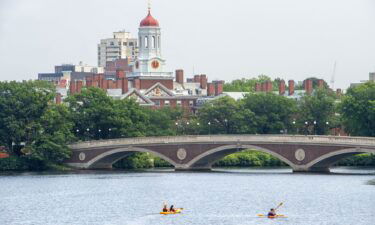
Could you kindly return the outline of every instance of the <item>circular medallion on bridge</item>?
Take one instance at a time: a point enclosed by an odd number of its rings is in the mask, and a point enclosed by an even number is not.
[[[296,150],[295,154],[295,158],[299,161],[303,161],[304,160],[306,155],[304,150],[303,149],[300,149]]]
[[[85,152],[84,154],[83,152],[79,154],[79,157],[80,161],[84,161],[86,157]]]
[[[177,156],[179,160],[183,160],[186,159],[187,153],[185,149],[184,148],[180,148],[179,150],[178,148],[177,155]]]

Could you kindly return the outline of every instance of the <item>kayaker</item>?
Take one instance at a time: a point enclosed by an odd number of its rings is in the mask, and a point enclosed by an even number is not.
[[[276,212],[276,210],[272,208],[271,210],[270,208],[270,213],[269,211],[268,216],[272,216],[272,217],[277,215]]]
[[[171,212],[175,212],[174,205],[171,205],[170,209],[168,210]]]
[[[167,204],[165,203],[164,202],[163,211],[164,212],[168,212]]]

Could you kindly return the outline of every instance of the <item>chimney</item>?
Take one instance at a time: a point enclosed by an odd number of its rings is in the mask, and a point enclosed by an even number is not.
[[[116,79],[118,80],[122,80],[120,79],[125,78],[125,73],[123,69],[116,69]]]
[[[181,69],[177,70],[176,69],[175,75],[176,73],[176,82],[180,84],[183,84],[184,82],[184,71]]]
[[[204,74],[203,73],[200,77],[200,88],[202,89],[206,89],[207,87],[207,76]]]
[[[261,92],[266,92],[267,89],[266,84],[264,81],[262,84],[261,82]]]
[[[100,86],[103,90],[107,90],[108,88],[108,84],[107,80],[103,79],[100,80],[100,85],[102,86]]]
[[[286,86],[285,85],[285,81],[283,80],[282,79],[279,83],[279,95],[284,95],[285,93]]]
[[[122,79],[125,79],[123,78],[122,78],[120,79],[119,79],[115,81],[116,85],[116,89],[122,89]]]
[[[138,90],[141,88],[140,79],[136,78],[138,79],[134,79],[133,83],[134,81],[134,88]]]
[[[272,81],[266,81],[265,86],[266,84],[266,90],[264,91],[268,92],[272,92],[273,88],[273,86]]]
[[[61,104],[62,100],[62,98],[61,93],[57,93],[56,96],[55,100],[56,98],[56,104]]]
[[[255,92],[261,92],[262,86],[261,88],[261,83],[256,83],[255,86]]]
[[[83,86],[83,82],[84,81],[80,80],[76,82],[76,93],[81,93],[81,91]]]
[[[194,83],[200,83],[200,75],[195,75],[194,78]]]
[[[91,80],[86,80],[86,87],[92,87],[93,85],[93,81]]]
[[[207,96],[214,96],[215,94],[215,84],[211,83],[208,83],[207,86]]]
[[[70,82],[70,94],[72,95],[76,93],[76,84],[74,80],[73,80],[71,81]]]
[[[294,80],[289,80],[288,83],[288,89],[289,87],[288,93],[289,91],[288,95],[290,96],[294,95],[295,89],[295,84]]]
[[[223,87],[224,81],[214,81],[215,89],[215,96],[221,95],[223,92]]]
[[[122,94],[124,94],[128,92],[128,79],[126,78],[124,78],[120,81],[122,81]]]
[[[323,87],[324,89],[324,80],[323,79],[319,79],[318,82],[318,88],[322,89]]]
[[[304,86],[306,94],[311,94],[313,90],[313,81],[310,79],[306,79],[304,82]]]

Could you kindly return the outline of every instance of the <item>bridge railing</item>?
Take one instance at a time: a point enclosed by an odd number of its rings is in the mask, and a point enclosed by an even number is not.
[[[224,142],[229,143],[238,143],[238,144],[246,142],[259,143],[282,143],[321,144],[344,145],[367,146],[375,146],[375,138],[367,137],[357,137],[335,136],[313,136],[291,135],[199,135],[195,136],[178,136],[156,137],[141,137],[133,138],[113,139],[93,141],[83,142],[78,142],[69,146],[73,149],[92,148],[99,147],[133,145],[163,144],[184,143],[220,143]]]

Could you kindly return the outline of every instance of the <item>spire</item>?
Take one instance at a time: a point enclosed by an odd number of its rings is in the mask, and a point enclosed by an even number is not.
[[[148,11],[150,14],[151,8],[151,0],[148,0]]]

